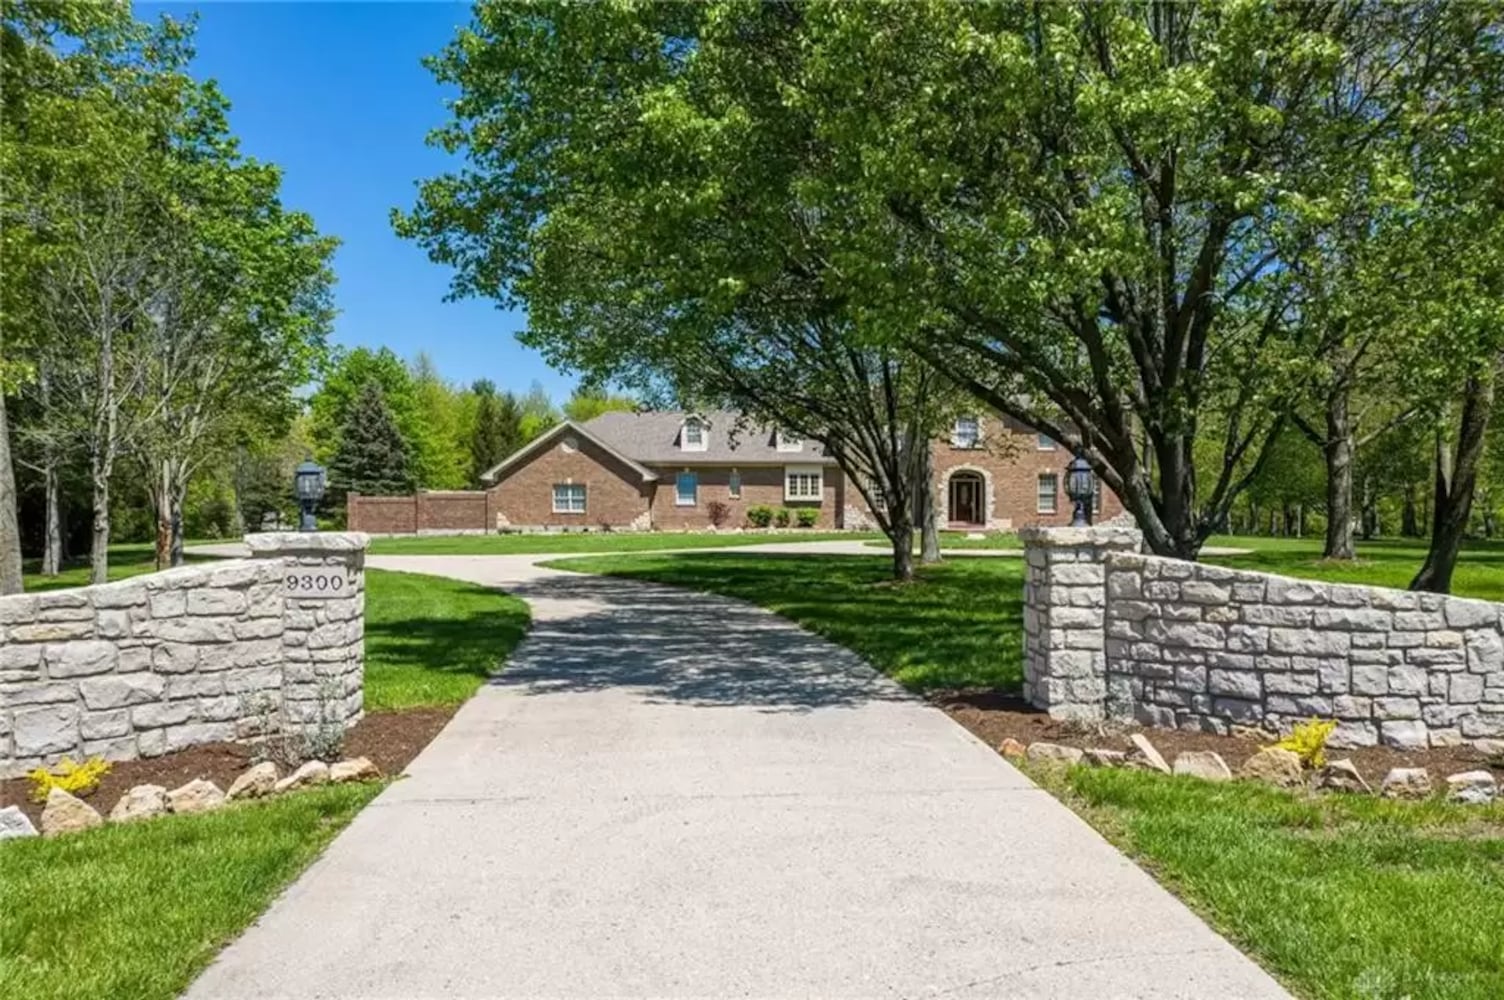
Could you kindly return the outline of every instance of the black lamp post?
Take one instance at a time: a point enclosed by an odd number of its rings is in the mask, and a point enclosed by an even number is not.
[[[1074,505],[1071,526],[1076,527],[1090,526],[1092,522],[1092,503],[1094,496],[1094,476],[1089,464],[1081,455],[1076,454],[1066,468],[1065,485],[1067,495]]]
[[[301,512],[299,530],[305,532],[316,532],[317,528],[314,512],[325,491],[326,475],[324,468],[313,462],[310,458],[301,463],[295,470],[294,481],[294,490]]]

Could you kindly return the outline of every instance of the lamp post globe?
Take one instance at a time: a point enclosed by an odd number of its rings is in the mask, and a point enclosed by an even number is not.
[[[1089,464],[1081,455],[1076,454],[1065,469],[1066,492],[1073,505],[1072,527],[1084,527],[1092,524],[1092,503],[1095,493],[1094,475]]]
[[[314,512],[325,491],[326,483],[326,473],[324,468],[308,458],[297,466],[294,473],[294,494],[300,509],[300,517],[299,530],[305,532],[316,532],[317,528]]]

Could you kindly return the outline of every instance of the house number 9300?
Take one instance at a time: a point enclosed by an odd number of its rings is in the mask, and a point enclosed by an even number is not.
[[[324,569],[317,569],[295,573],[291,573],[286,576],[286,585],[290,596],[301,598],[330,598],[340,596],[347,590],[348,584],[342,572],[338,570]]]

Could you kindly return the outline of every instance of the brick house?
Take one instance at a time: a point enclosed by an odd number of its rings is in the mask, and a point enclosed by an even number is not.
[[[724,514],[723,527],[742,527],[752,506],[815,510],[818,529],[866,529],[876,525],[862,495],[817,443],[748,422],[732,411],[682,412],[608,412],[584,423],[562,422],[484,474],[488,487],[484,492],[427,492],[408,497],[349,496],[349,529],[380,533],[439,533],[533,529],[688,530],[712,527],[712,510]],[[1028,428],[1003,418],[976,416],[957,419],[950,438],[933,443],[934,491],[947,527],[1004,530],[1028,524],[1068,524],[1071,510],[1062,488],[1068,453]],[[1099,503],[1100,516],[1111,517],[1122,509],[1110,493]]]

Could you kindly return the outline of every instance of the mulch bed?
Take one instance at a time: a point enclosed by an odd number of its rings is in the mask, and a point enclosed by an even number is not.
[[[112,763],[111,770],[85,799],[105,816],[126,791],[138,784],[156,784],[172,789],[198,778],[208,779],[225,791],[254,760],[251,747],[232,743],[212,743],[152,758]],[[367,714],[345,736],[343,755],[348,758],[367,756],[385,775],[398,775],[439,732],[456,711],[457,705],[439,708],[419,708]],[[0,781],[0,807],[18,804],[39,827],[43,804],[30,800],[31,783],[24,777]]]
[[[1171,764],[1178,753],[1193,750],[1218,752],[1235,774],[1245,760],[1274,741],[1270,738],[1229,736],[1165,729],[1137,729],[1107,724],[1072,723],[1053,719],[1017,697],[990,691],[972,692],[962,691],[936,694],[931,699],[957,722],[994,748],[1010,737],[1024,744],[1046,742],[1082,748],[1129,749],[1131,732],[1142,732]],[[1463,771],[1491,768],[1497,777],[1504,781],[1504,763],[1489,764],[1482,753],[1469,746],[1420,750],[1399,750],[1382,747],[1327,749],[1327,756],[1331,761],[1349,757],[1375,790],[1392,767],[1426,767],[1435,781]]]

